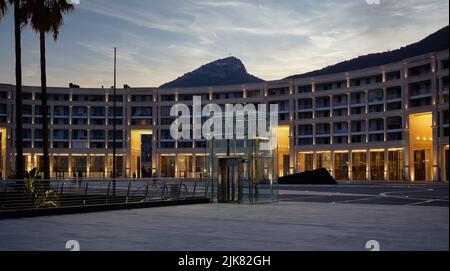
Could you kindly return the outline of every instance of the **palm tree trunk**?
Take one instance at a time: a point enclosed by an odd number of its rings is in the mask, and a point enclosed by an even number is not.
[[[40,55],[41,61],[40,59],[41,71],[41,107],[42,117],[43,139],[43,163],[44,167],[43,171],[44,177],[46,180],[50,179],[50,170],[49,147],[49,133],[47,101],[47,95],[46,62],[46,49],[45,36],[45,32],[41,31],[40,34]]]
[[[19,1],[15,0],[14,3],[14,11],[15,33],[15,47],[16,65],[15,69],[16,81],[16,103],[15,107],[16,117],[16,135],[15,139],[16,149],[16,179],[24,179],[24,170],[23,141],[23,132],[22,109],[22,101],[23,97],[22,92],[22,74],[21,51],[21,7]]]

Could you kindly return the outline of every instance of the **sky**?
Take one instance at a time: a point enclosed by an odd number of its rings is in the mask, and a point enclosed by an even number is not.
[[[449,24],[449,0],[379,0],[379,5],[373,0],[222,0],[80,0],[74,12],[65,17],[65,23],[56,42],[49,36],[47,42],[47,77],[49,86],[67,86],[71,81],[83,87],[111,86],[113,81],[113,48],[118,47],[118,85],[128,84],[133,87],[156,87],[212,61],[234,55],[242,60],[249,73],[266,80],[275,80],[325,67],[361,55],[395,49],[418,41]],[[7,15],[0,23],[0,83],[14,83],[14,31],[11,8]],[[39,44],[38,35],[26,26],[23,35],[23,85],[40,85]]]

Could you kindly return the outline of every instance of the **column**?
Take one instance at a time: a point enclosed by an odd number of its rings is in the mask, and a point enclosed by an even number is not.
[[[372,181],[371,174],[371,163],[370,154],[370,150],[367,150],[366,155],[366,166],[367,170],[366,175],[367,173],[367,178],[365,178],[369,181]]]
[[[6,155],[5,159],[6,167],[6,172],[5,176],[8,177],[15,169],[14,155],[12,153],[13,137],[10,135],[12,134],[11,132],[13,128],[9,128],[11,129],[7,129],[7,134],[5,135],[7,140],[6,141]]]
[[[332,95],[329,96],[330,102],[330,116],[333,117],[334,115],[334,96]]]
[[[72,154],[70,153],[69,152],[68,159],[68,174],[69,174],[68,178],[72,178],[73,177],[72,172],[72,161],[71,163],[72,158]]]
[[[404,127],[406,127],[404,133],[405,144],[404,153],[404,167],[405,181],[410,182],[411,180],[411,175],[410,156],[410,139],[409,120],[409,115],[405,115],[404,119],[403,120],[405,123]]]
[[[87,154],[86,157],[86,179],[90,179],[91,175],[90,177],[91,160],[91,154]]]
[[[335,153],[333,150],[330,155],[331,165],[331,173],[333,177],[336,177],[335,166]]]
[[[440,173],[439,165],[441,164],[440,161],[440,157],[439,152],[440,154],[439,145],[439,122],[439,113],[436,108],[433,111],[433,142],[433,153],[432,160],[433,158],[432,165],[432,178],[433,182],[439,182],[443,181],[443,178],[441,178]]]
[[[385,181],[389,181],[389,153],[388,149],[385,149],[384,152],[384,179]]]
[[[295,89],[293,85],[293,81],[290,84],[290,114],[290,120],[289,118],[290,123],[289,127],[290,145],[290,158],[289,173],[292,174],[296,172],[297,170],[296,156],[295,151],[296,147],[295,128],[294,122],[296,109],[296,103],[294,98],[293,97],[294,92],[295,94]]]
[[[109,170],[109,156],[107,152],[104,157],[105,157],[104,162],[104,178],[109,178],[109,174],[108,176]]]
[[[317,154],[315,151],[313,154],[313,170],[317,170]]]
[[[349,93],[347,93],[347,101],[348,107],[347,105],[348,114],[346,115],[350,116],[351,114],[351,94]]]
[[[348,162],[349,163],[348,166],[349,175],[348,178],[349,176],[349,181],[353,181],[353,152],[351,151],[349,151]]]

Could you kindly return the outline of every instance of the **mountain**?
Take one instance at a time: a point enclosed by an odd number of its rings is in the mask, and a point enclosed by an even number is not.
[[[175,80],[160,86],[160,88],[172,88],[193,87],[210,86],[225,85],[240,84],[262,82],[263,80],[247,73],[247,71],[241,60],[235,57],[229,57],[227,58],[221,59],[205,65],[193,71],[182,76]]]
[[[310,77],[319,76],[336,73],[340,73],[367,68],[375,66],[380,66],[399,61],[416,56],[439,51],[445,50],[449,48],[449,26],[447,26],[427,37],[421,41],[396,50],[380,53],[370,54],[346,61],[318,70],[310,72],[304,74],[294,75],[285,79],[305,78]]]

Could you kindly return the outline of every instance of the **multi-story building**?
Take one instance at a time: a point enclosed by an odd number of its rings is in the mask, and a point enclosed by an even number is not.
[[[205,140],[174,140],[170,133],[170,126],[174,120],[170,115],[171,106],[180,102],[192,105],[193,96],[201,96],[204,103],[229,104],[279,104],[278,172],[280,176],[321,168],[327,168],[336,179],[354,181],[448,181],[449,137],[449,50],[419,56],[396,63],[343,73],[306,78],[240,85],[175,89],[141,88],[130,88],[117,90],[117,161],[118,175],[125,178],[157,176],[183,178],[197,178],[203,176],[207,146]],[[113,137],[113,98],[111,89],[83,89],[49,88],[48,93],[52,177],[67,178],[78,176],[89,178],[105,178],[111,176]],[[42,167],[42,116],[40,112],[40,87],[24,87],[23,106],[24,137],[26,168]],[[15,87],[10,85],[0,85],[0,147],[1,175],[4,179],[14,170]]]

